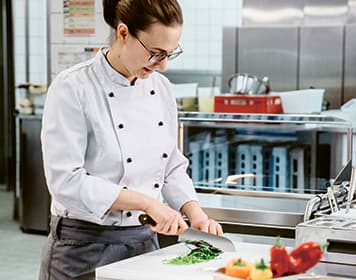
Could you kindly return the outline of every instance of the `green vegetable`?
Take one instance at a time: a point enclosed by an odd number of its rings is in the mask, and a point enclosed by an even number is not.
[[[245,267],[246,265],[242,260],[240,257],[238,260],[233,263],[234,266]]]
[[[193,264],[207,261],[215,258],[223,252],[219,249],[202,240],[199,241],[185,241],[185,243],[190,244],[195,246],[196,248],[192,249],[187,255],[177,257],[166,261],[164,262],[168,264],[181,265]]]

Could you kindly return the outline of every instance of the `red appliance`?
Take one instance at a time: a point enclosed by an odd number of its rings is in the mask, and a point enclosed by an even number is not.
[[[280,96],[262,95],[218,95],[214,97],[214,112],[241,113],[267,113],[274,114],[283,113],[283,111]]]

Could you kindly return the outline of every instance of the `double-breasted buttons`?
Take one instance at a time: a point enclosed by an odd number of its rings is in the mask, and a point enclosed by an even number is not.
[[[127,217],[131,217],[132,215],[132,213],[131,212],[127,212],[126,215]]]
[[[163,153],[162,156],[164,158],[168,158],[168,154],[167,153]]]
[[[164,125],[163,121],[159,121],[158,125],[161,126],[163,126]]]
[[[114,97],[115,96],[113,92],[110,92],[108,96],[110,97]]]
[[[119,129],[123,129],[124,127],[124,125],[123,124],[119,124],[118,127]]]
[[[127,158],[126,162],[127,160],[127,163],[131,163],[132,162],[132,158]]]
[[[154,183],[154,188],[159,188],[160,186],[157,182],[155,185]]]
[[[155,90],[151,90],[150,93],[152,95],[156,94],[155,93]]]

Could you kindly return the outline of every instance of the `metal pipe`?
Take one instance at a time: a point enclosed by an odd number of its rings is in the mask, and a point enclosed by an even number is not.
[[[30,63],[29,52],[30,54],[29,45],[29,2],[30,1],[26,0],[24,2],[24,10],[25,16],[24,14],[25,22],[25,28],[24,32],[25,42],[25,77],[26,81],[24,82],[28,83],[30,79],[29,67]]]
[[[348,196],[346,204],[346,213],[348,213],[350,209],[352,202],[353,198],[356,188],[356,167],[353,167],[352,170],[350,183]]]

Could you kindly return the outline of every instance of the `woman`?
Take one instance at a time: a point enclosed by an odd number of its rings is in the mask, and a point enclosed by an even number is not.
[[[51,232],[42,253],[40,279],[94,279],[95,267],[158,249],[157,234],[178,235],[188,228],[181,214],[189,220],[191,227],[218,235],[222,234],[221,226],[213,220],[209,219],[199,206],[192,182],[186,173],[187,161],[177,148],[177,112],[175,98],[171,91],[169,81],[155,70],[165,71],[169,60],[183,53],[179,45],[182,29],[182,17],[181,10],[176,0],[129,0],[111,1],[103,0],[104,19],[115,30],[115,37],[109,49],[102,48],[93,59],[75,66],[59,74],[51,84],[46,101],[41,136],[45,173],[52,200],[51,210],[52,214]],[[140,225],[138,218],[141,213],[147,213],[157,222],[156,226]]]

